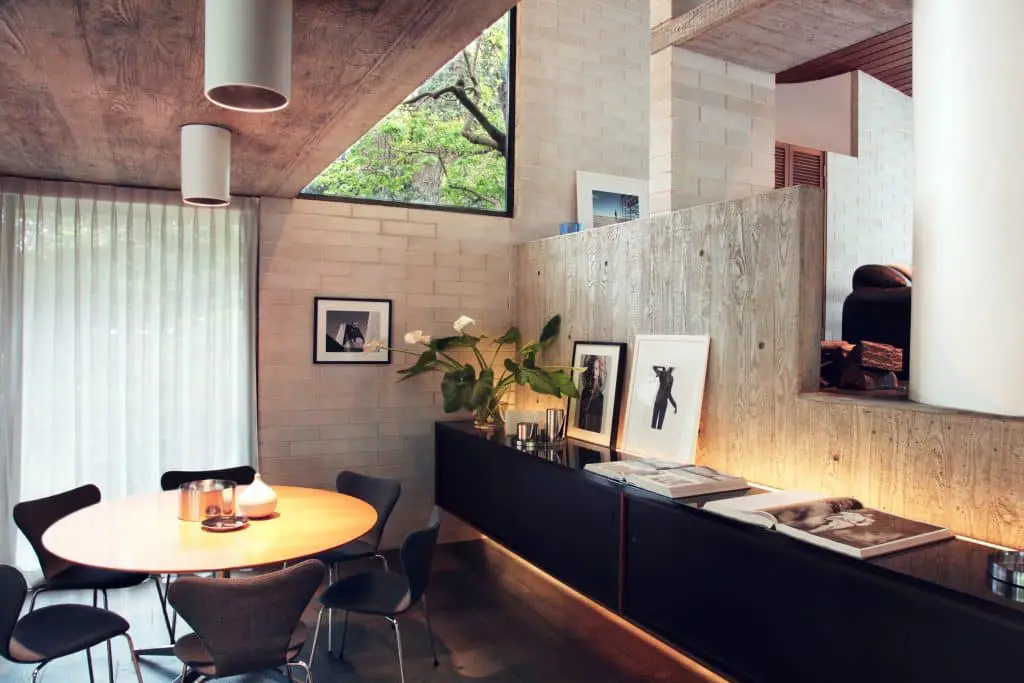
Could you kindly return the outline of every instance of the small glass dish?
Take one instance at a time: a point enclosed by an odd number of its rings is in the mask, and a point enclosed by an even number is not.
[[[216,516],[207,518],[201,522],[201,526],[205,531],[216,532],[227,532],[240,530],[246,528],[249,524],[248,518],[243,516]]]

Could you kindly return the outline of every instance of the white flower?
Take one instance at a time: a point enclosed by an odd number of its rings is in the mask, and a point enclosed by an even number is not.
[[[476,321],[468,316],[463,315],[458,318],[453,324],[455,331],[462,335],[464,328],[471,325],[475,325]]]
[[[404,339],[407,344],[428,344],[431,339],[431,335],[424,335],[422,330],[413,330],[405,334]]]
[[[379,341],[370,341],[365,344],[363,348],[363,352],[370,353],[374,352],[378,352],[387,349],[386,345]]]

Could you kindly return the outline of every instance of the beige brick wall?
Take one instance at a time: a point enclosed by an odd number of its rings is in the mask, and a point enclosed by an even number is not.
[[[650,24],[652,28],[663,22],[686,13],[694,9],[707,0],[650,0],[651,4],[651,11]]]
[[[773,188],[773,174],[775,131],[774,110],[774,74],[758,71],[677,47],[670,47],[651,56],[651,134],[650,145],[651,213],[676,210],[700,204],[750,196]]]
[[[401,480],[404,492],[387,530],[385,543],[393,548],[407,532],[423,523],[433,501],[433,422],[442,417],[438,377],[427,376],[397,385],[395,371],[409,363],[396,353],[390,366],[313,365],[312,360],[313,298],[319,295],[393,299],[394,342],[401,348],[404,331],[417,328],[436,335],[450,334],[452,320],[464,313],[478,320],[480,330],[503,332],[513,317],[512,223],[510,219],[322,201],[264,199],[261,208],[261,256],[259,282],[259,433],[261,469],[270,483],[332,488],[338,472],[345,469]],[[444,537],[450,539],[464,530],[446,521]]]
[[[911,265],[913,234],[913,107],[911,98],[866,74],[857,72],[857,156],[827,153],[827,208],[825,337],[829,339],[841,339],[842,303],[852,290],[852,273],[860,265],[870,263]]]
[[[517,90],[515,240],[520,243],[557,234],[559,223],[576,221],[575,171],[580,170],[643,179],[648,178],[648,155],[649,55],[650,49],[649,0],[524,0],[519,6],[519,41]]]

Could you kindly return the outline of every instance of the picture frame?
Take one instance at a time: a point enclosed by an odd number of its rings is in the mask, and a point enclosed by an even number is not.
[[[313,363],[318,364],[391,364],[392,310],[392,301],[387,299],[372,299],[337,297],[314,297],[313,336]],[[369,342],[380,342],[387,348],[379,351],[366,352],[362,349]]]
[[[585,229],[610,225],[649,217],[649,184],[647,180],[581,171],[576,171],[577,199],[577,222]]]
[[[609,448],[614,447],[618,430],[627,348],[625,343],[607,342],[575,341],[573,346],[572,373],[573,381],[580,393],[580,399],[569,399],[566,413],[567,437]]]
[[[689,464],[694,464],[710,347],[710,337],[706,335],[637,335],[634,343],[622,446],[622,451],[631,455]]]

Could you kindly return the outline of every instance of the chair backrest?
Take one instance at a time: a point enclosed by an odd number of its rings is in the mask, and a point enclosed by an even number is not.
[[[185,483],[207,479],[220,479],[232,481],[239,485],[247,485],[253,483],[256,473],[254,468],[246,465],[229,468],[191,471],[181,470],[171,470],[163,473],[160,482],[161,489],[165,491],[175,490]]]
[[[101,498],[100,490],[94,485],[88,484],[74,489],[47,497],[18,503],[12,510],[15,523],[30,543],[36,555],[45,578],[50,579],[73,564],[49,552],[42,543],[42,537],[46,530],[56,522],[76,511],[100,502]]]
[[[10,650],[10,641],[21,612],[27,592],[27,583],[20,571],[10,565],[0,565],[0,655],[7,659],[11,659]]]
[[[410,606],[414,605],[419,601],[426,589],[429,581],[433,556],[438,536],[440,523],[440,509],[435,506],[431,513],[427,526],[420,530],[412,532],[405,538],[400,550],[400,556],[404,572],[409,585],[410,595]]]
[[[286,664],[290,638],[304,611],[324,577],[326,567],[317,560],[307,560],[290,567],[260,576],[222,579],[181,576],[168,588],[168,601],[192,627],[212,656],[218,678],[279,667]]]
[[[348,471],[343,471],[337,475],[336,484],[336,490],[340,493],[358,498],[370,504],[377,511],[377,521],[373,528],[361,538],[371,544],[376,552],[378,547],[387,521],[394,508],[401,493],[401,484],[397,481],[383,478],[379,478]]]

